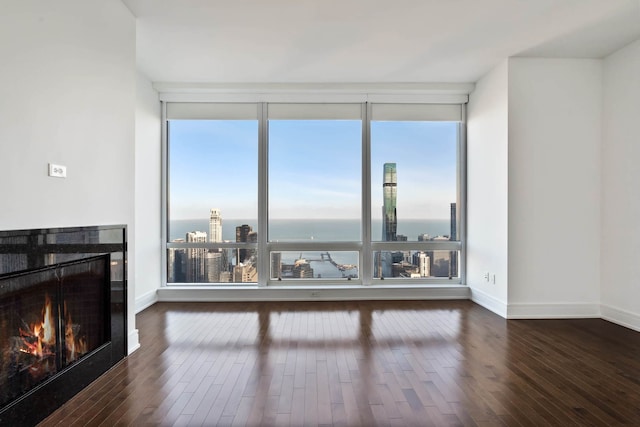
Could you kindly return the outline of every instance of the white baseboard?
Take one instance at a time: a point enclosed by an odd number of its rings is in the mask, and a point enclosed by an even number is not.
[[[475,303],[487,309],[504,318],[508,317],[507,316],[507,304],[504,302],[484,292],[474,288],[470,288],[471,296],[471,300]]]
[[[292,287],[270,287],[266,288],[254,287],[214,287],[176,286],[160,288],[157,292],[157,300],[164,302],[205,301],[209,302],[240,301],[326,301],[349,300],[408,300],[469,299],[469,290],[467,286],[405,287],[350,287],[330,288]]]
[[[603,319],[617,324],[640,332],[640,315],[631,312],[626,310],[620,309],[612,306],[601,304],[601,316]]]
[[[507,319],[549,319],[572,318],[600,318],[600,304],[579,303],[571,304],[557,303],[559,304],[509,304],[507,310]]]
[[[135,303],[135,313],[137,314],[143,310],[156,303],[158,300],[157,290],[153,290],[142,295],[136,298]]]
[[[139,337],[138,329],[135,329],[128,332],[128,355],[132,354],[135,351],[140,348]]]

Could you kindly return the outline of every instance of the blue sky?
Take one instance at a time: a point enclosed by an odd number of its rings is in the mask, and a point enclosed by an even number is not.
[[[288,121],[271,121],[269,125],[270,218],[328,219],[359,218],[361,202],[361,121],[324,121],[292,120]],[[175,120],[170,123],[169,143],[170,175],[170,219],[208,218],[210,208],[221,208],[223,218],[248,219],[257,218],[257,202],[258,126],[256,121],[233,121]],[[445,122],[372,122],[372,218],[379,219],[382,202],[382,172],[385,161],[397,163],[398,195],[397,211],[399,219],[433,218],[449,218],[449,203],[456,201],[456,156],[457,124]]]

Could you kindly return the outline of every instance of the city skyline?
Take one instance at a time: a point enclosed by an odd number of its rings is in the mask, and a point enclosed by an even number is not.
[[[179,248],[169,250],[167,262],[169,283],[242,283],[257,281],[256,253],[255,249],[237,248],[233,249]],[[328,250],[322,253],[315,251],[305,252],[312,257],[307,261],[302,252],[287,252],[271,252],[271,269],[270,278],[278,280],[324,278],[359,278],[359,267],[357,261],[357,252],[331,251],[342,260],[336,263]],[[397,250],[375,252],[374,278],[399,277],[412,278],[425,277],[456,277],[458,270],[458,251],[434,250]],[[457,236],[457,214],[456,203],[450,203],[449,235],[420,233],[416,236],[418,241],[445,241],[454,240]],[[235,242],[257,242],[257,233],[249,224],[235,225]],[[209,233],[222,234],[223,217],[220,209],[210,208]],[[171,240],[175,242],[202,243],[213,240],[205,232],[195,230],[185,232],[185,238]],[[389,164],[384,167],[390,174],[382,185],[388,187],[393,180],[391,173],[394,165]],[[396,238],[391,237],[383,241],[407,241],[407,236],[397,234]],[[381,227],[383,237],[387,228],[394,229],[393,224]],[[333,270],[324,266],[325,260],[334,266]],[[351,253],[356,257],[349,260],[344,257]],[[289,257],[296,255],[295,259]]]
[[[257,282],[256,249],[239,248],[234,250],[194,248],[170,250],[168,269],[170,278],[184,277],[185,281],[194,283],[205,282],[211,283],[224,282]],[[429,250],[400,250],[392,251],[384,250],[374,253],[374,277],[382,279],[389,277],[419,278],[432,276],[453,278],[457,276],[458,268],[457,251]],[[343,278],[359,278],[359,265],[352,263],[336,263],[328,250],[312,261],[303,258],[302,252],[292,263],[284,263],[281,252],[270,253],[271,258],[271,270],[270,277],[277,280],[296,279],[333,278],[332,274],[316,273],[310,262],[323,263],[327,260],[339,271]],[[397,171],[395,163],[384,163],[383,171],[382,241],[408,241],[408,236],[397,234],[396,196],[397,192]],[[449,236],[441,235],[432,237],[425,233],[418,234],[417,241],[432,241],[455,240],[457,236],[457,206],[454,202],[449,204]],[[209,242],[221,242],[223,218],[220,208],[211,208],[209,223]],[[235,241],[241,243],[257,243],[257,233],[249,223],[235,226]],[[185,237],[186,242],[207,242],[207,233],[199,231],[188,231]],[[230,256],[235,251],[235,264]]]

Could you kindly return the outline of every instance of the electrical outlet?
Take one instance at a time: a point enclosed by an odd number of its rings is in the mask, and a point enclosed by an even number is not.
[[[319,292],[317,291],[312,291],[310,296],[313,298],[315,298],[319,296]]]
[[[491,273],[487,272],[484,274],[484,278],[486,282],[489,282],[490,280],[490,274]]]
[[[49,163],[48,165],[49,169],[48,175],[51,177],[66,178],[66,170],[67,170],[66,166],[53,164]]]

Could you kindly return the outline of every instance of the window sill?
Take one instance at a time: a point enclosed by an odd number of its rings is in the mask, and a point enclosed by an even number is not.
[[[288,301],[321,301],[344,300],[404,300],[453,299],[470,299],[470,292],[467,286],[458,284],[446,285],[439,284],[381,285],[364,286],[360,285],[346,285],[332,286],[315,286],[311,285],[303,286],[297,285],[260,287],[256,285],[230,286],[200,285],[177,285],[161,287],[158,291],[158,301],[165,301]]]

